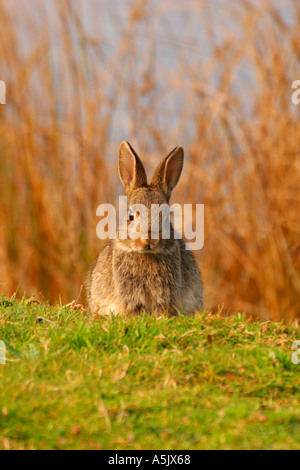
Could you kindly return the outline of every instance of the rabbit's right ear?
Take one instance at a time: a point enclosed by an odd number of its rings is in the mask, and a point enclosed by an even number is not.
[[[184,154],[183,148],[180,146],[178,146],[165,158],[157,168],[154,173],[151,184],[152,186],[160,188],[164,193],[168,201],[169,201],[171,194],[173,190],[177,184],[181,174],[183,166]]]
[[[140,159],[131,146],[128,142],[122,142],[120,146],[119,153],[119,172],[120,178],[125,188],[127,195],[130,195],[134,190],[138,188],[147,186],[147,180],[145,170],[143,165]]]

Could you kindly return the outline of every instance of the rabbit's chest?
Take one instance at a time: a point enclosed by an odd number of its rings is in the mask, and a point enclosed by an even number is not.
[[[116,274],[116,284],[118,291],[125,305],[134,308],[138,307],[147,309],[157,305],[167,305],[170,301],[171,296],[172,278],[173,276],[171,270],[168,270],[165,264],[159,262],[155,259],[151,259],[151,257],[138,265],[135,261],[134,257],[128,257],[125,262],[119,263],[116,267],[115,276]]]

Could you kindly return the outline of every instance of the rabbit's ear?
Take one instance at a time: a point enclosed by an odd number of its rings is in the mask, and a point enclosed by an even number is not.
[[[127,194],[131,194],[134,189],[147,186],[147,180],[145,170],[143,165],[141,161],[138,156],[128,142],[122,142],[120,146],[119,153],[119,172],[120,178],[125,188]]]
[[[169,201],[173,188],[174,189],[178,182],[182,171],[183,166],[184,152],[182,147],[178,146],[165,158],[157,168],[153,176],[151,184],[152,186],[160,188],[164,193]]]

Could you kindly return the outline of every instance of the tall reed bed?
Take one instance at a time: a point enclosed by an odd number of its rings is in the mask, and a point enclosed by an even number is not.
[[[66,302],[78,297],[90,263],[104,244],[96,238],[96,207],[102,203],[115,203],[120,189],[117,173],[117,149],[121,140],[129,140],[146,162],[149,169],[154,168],[161,157],[176,145],[183,145],[186,153],[185,171],[174,198],[180,203],[205,203],[205,248],[196,254],[204,277],[206,306],[214,309],[241,310],[261,318],[294,320],[300,313],[300,160],[299,155],[300,107],[291,104],[292,82],[300,77],[300,4],[296,1],[209,1],[190,2],[168,1],[48,1],[0,0],[0,78],[7,83],[7,104],[0,107],[0,292],[34,293],[41,298]]]

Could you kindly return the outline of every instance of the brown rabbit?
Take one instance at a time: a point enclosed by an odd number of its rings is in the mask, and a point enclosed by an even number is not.
[[[99,256],[89,275],[88,284],[88,299],[90,310],[101,315],[137,312],[143,310],[149,313],[167,313],[175,316],[178,312],[189,313],[203,308],[203,293],[201,277],[193,255],[186,247],[185,242],[181,239],[175,239],[173,226],[169,220],[170,239],[162,239],[161,234],[161,225],[158,239],[151,239],[151,229],[149,224],[149,234],[142,234],[138,239],[121,239],[118,232],[115,240],[111,240]],[[131,208],[138,204],[143,204],[147,209],[151,225],[151,204],[168,204],[172,192],[180,177],[183,165],[184,153],[182,147],[176,147],[161,163],[156,170],[150,185],[148,185],[145,170],[141,161],[128,142],[123,142],[120,147],[119,154],[119,173],[126,192],[128,203],[128,223],[137,216]]]

